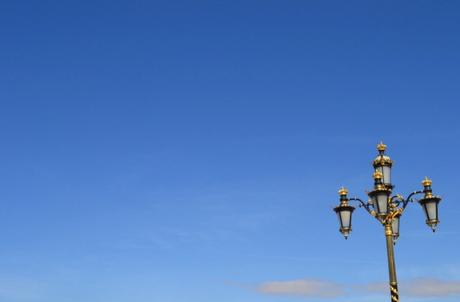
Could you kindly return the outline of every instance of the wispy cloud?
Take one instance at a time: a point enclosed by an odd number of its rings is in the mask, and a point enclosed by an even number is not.
[[[388,294],[388,284],[385,282],[380,282],[357,285],[346,285],[324,280],[312,279],[298,279],[294,280],[274,281],[263,282],[255,286],[255,290],[261,294],[283,296],[298,296],[308,298],[334,298],[346,295],[345,288],[354,288],[360,295],[375,294]],[[454,280],[445,280],[433,278],[416,278],[400,282],[400,290],[402,295],[415,298],[437,298],[453,296],[460,296],[460,281]]]
[[[460,296],[460,281],[445,280],[433,278],[418,278],[410,280],[401,282],[400,290],[403,295],[414,297],[418,297],[435,298],[451,296]],[[382,293],[386,294],[388,291],[388,285],[385,283],[371,283],[364,286],[364,290],[367,292],[376,293]]]
[[[262,283],[257,286],[257,291],[264,294],[271,295],[285,295],[298,296],[311,297],[332,298],[340,296],[344,294],[342,286],[332,282],[313,279],[297,279],[299,280],[281,281],[271,281]]]
[[[460,281],[449,281],[437,279],[417,279],[409,282],[406,286],[406,294],[413,296],[420,297],[443,297],[447,296],[460,295]]]

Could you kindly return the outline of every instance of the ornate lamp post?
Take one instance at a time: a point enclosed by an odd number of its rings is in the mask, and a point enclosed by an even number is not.
[[[374,189],[368,193],[369,201],[365,202],[357,197],[349,198],[347,189],[342,187],[339,191],[340,203],[334,210],[338,216],[340,224],[340,231],[346,240],[350,234],[352,229],[352,214],[355,209],[349,202],[355,201],[371,215],[379,221],[383,226],[385,231],[388,261],[390,290],[392,302],[398,302],[399,298],[394,257],[394,245],[399,236],[399,226],[400,218],[408,204],[415,200],[414,196],[423,195],[421,198],[416,200],[422,207],[425,213],[426,219],[426,223],[434,232],[439,221],[438,216],[438,205],[441,200],[439,196],[433,195],[431,186],[433,182],[426,177],[422,182],[423,190],[413,192],[406,198],[398,194],[392,195],[394,187],[391,182],[391,170],[393,163],[391,159],[385,154],[386,146],[382,142],[376,147],[379,153],[373,162],[374,172],[373,176],[374,180]]]

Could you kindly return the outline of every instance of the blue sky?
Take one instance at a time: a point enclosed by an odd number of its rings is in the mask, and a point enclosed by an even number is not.
[[[395,191],[406,194],[419,188],[423,176],[431,176],[435,192],[443,196],[440,229],[434,236],[425,224],[421,208],[414,203],[403,217],[396,253],[400,286],[404,301],[440,301],[417,290],[417,283],[440,288],[443,301],[457,301],[460,290],[458,174],[460,73],[460,4],[452,1],[216,1],[5,1],[0,4],[0,296],[2,302],[159,302],[382,301],[388,294],[372,293],[365,289],[388,281],[383,229],[362,211],[355,212],[353,234],[347,242],[341,237],[332,207],[337,203],[337,189],[345,184],[354,195],[364,196],[364,191],[372,187],[371,164],[378,141],[384,140],[394,161]],[[272,295],[263,288],[278,286],[324,286],[335,297]]]

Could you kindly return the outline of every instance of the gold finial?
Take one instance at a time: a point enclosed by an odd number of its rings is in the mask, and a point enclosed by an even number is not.
[[[348,190],[344,187],[342,186],[338,192],[340,196],[346,195],[348,194]]]
[[[382,140],[377,146],[377,150],[380,152],[384,152],[385,151],[387,147],[383,142]]]
[[[382,179],[383,175],[382,174],[379,170],[375,170],[374,175],[373,173],[373,178],[376,179]]]
[[[422,181],[422,185],[425,186],[431,186],[432,182],[428,177],[424,177],[426,178]]]

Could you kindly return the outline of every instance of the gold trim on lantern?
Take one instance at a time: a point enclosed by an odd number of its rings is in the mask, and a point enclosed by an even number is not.
[[[378,170],[375,170],[373,174],[373,178],[376,179],[381,179],[383,178],[383,174]]]
[[[341,196],[346,195],[348,194],[348,190],[344,187],[343,186],[339,189],[338,194]]]
[[[424,177],[426,178],[422,181],[422,185],[425,186],[431,186],[432,184],[432,179],[431,181],[428,177]]]
[[[380,152],[384,152],[385,151],[387,147],[383,142],[382,140],[377,146],[377,150]]]

